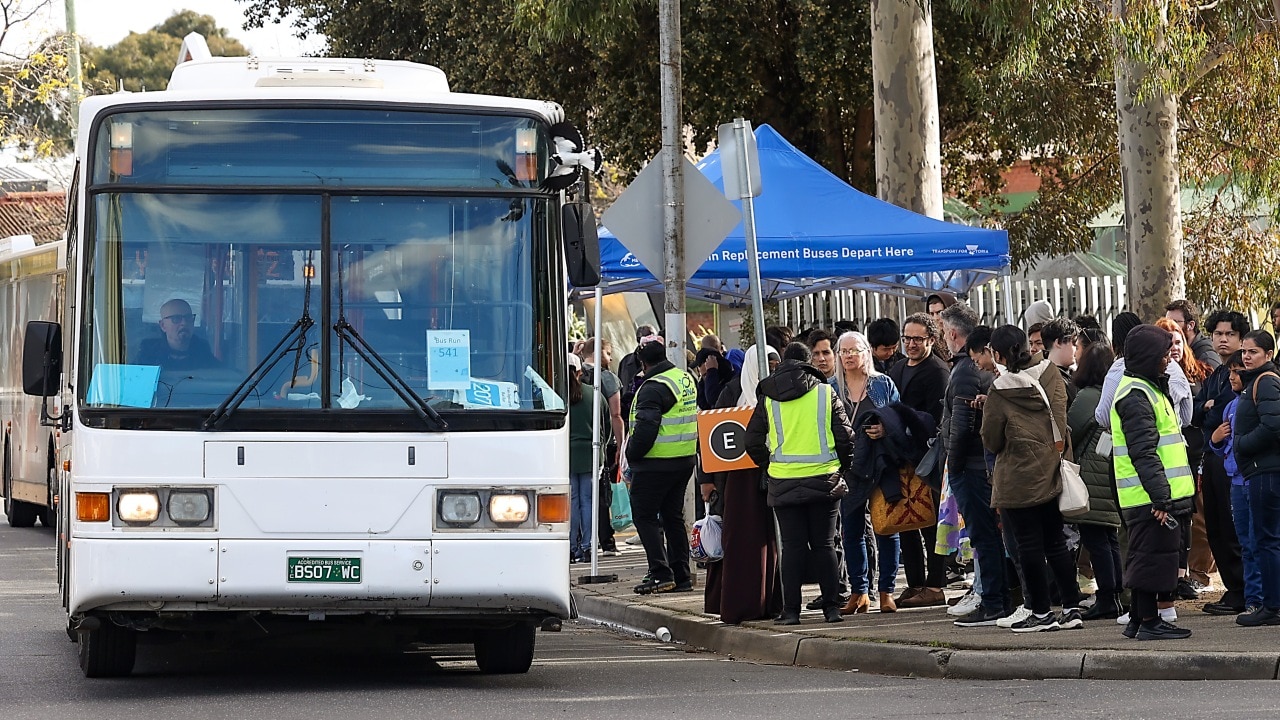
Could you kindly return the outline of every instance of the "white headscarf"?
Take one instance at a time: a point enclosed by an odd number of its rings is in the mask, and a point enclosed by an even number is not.
[[[759,381],[759,367],[757,346],[753,345],[746,351],[740,375],[741,393],[738,403],[739,406],[748,406],[753,407],[757,405],[757,388]],[[776,349],[770,346],[766,346],[767,351],[766,362],[769,356],[781,359]]]

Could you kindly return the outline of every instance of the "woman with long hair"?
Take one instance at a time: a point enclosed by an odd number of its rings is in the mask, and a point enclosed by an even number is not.
[[[1094,343],[1086,346],[1080,354],[1072,382],[1079,390],[1067,413],[1075,456],[1081,466],[1081,474],[1089,492],[1089,510],[1083,515],[1073,518],[1079,529],[1082,544],[1088,551],[1098,588],[1094,605],[1083,614],[1083,619],[1116,619],[1124,612],[1118,597],[1124,586],[1118,533],[1120,525],[1120,512],[1114,484],[1114,473],[1109,455],[1098,453],[1098,442],[1107,429],[1098,424],[1094,417],[1107,372],[1115,358],[1108,343]]]
[[[1083,627],[1075,562],[1067,547],[1057,500],[1062,490],[1060,464],[1067,425],[1067,392],[1061,374],[1046,361],[1034,362],[1025,332],[1014,325],[1005,325],[994,330],[990,344],[996,362],[1006,368],[995,380],[984,407],[981,435],[985,447],[996,455],[992,480],[991,504],[1014,532],[1028,593],[1026,603],[1033,613],[1010,628],[1020,633]],[[1050,572],[1058,587],[1063,610],[1060,618],[1051,611],[1049,584]]]
[[[861,332],[845,332],[837,339],[837,353],[840,366],[834,379],[855,433],[859,433],[868,411],[900,401],[898,391],[891,379],[876,369],[869,340]],[[866,529],[868,506],[867,492],[851,492],[841,500],[844,553],[851,587],[850,599],[841,610],[843,615],[869,611],[868,556]],[[880,612],[895,612],[893,597],[899,560],[899,539],[897,535],[875,535],[879,582]]]

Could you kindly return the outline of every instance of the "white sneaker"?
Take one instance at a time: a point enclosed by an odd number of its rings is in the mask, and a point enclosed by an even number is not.
[[[1015,624],[1024,620],[1032,614],[1030,609],[1025,606],[1021,606],[1007,617],[996,620],[996,626],[1003,628],[1010,628]]]
[[[967,615],[980,607],[981,607],[981,597],[976,593],[971,590],[964,595],[956,605],[949,607],[946,611],[948,615],[959,617]]]
[[[1119,625],[1127,625],[1129,622],[1130,616],[1127,611],[1116,619],[1116,623]]]
[[[642,542],[638,535],[635,535],[625,540],[625,544],[633,546],[642,544]]]
[[[1092,607],[1095,603],[1096,605],[1097,597],[1096,593],[1082,600],[1079,605],[1080,609],[1086,609]]]

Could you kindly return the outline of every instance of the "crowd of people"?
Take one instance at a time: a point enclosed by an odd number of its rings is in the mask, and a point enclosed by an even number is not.
[[[606,446],[606,477],[623,467],[630,482],[633,520],[649,566],[636,594],[692,591],[683,501],[691,478],[698,482],[699,511],[722,517],[723,560],[708,564],[704,608],[729,624],[772,618],[781,625],[799,624],[806,608],[832,623],[866,612],[938,606],[961,628],[998,627],[1021,633],[1082,628],[1088,621],[1118,622],[1125,637],[1149,640],[1186,638],[1191,631],[1177,625],[1176,600],[1201,599],[1218,573],[1223,593],[1200,607],[1247,627],[1280,625],[1280,372],[1274,363],[1275,339],[1236,310],[1220,310],[1203,319],[1195,303],[1177,299],[1159,319],[1120,313],[1106,329],[1093,316],[1061,317],[1042,301],[1024,312],[1025,326],[986,327],[968,304],[942,292],[900,325],[888,318],[870,321],[863,332],[847,321],[794,334],[786,327],[768,327],[766,347],[727,351],[714,335],[704,339],[685,372],[667,361],[666,344],[651,326],[638,328],[636,349],[621,360],[618,375],[602,370],[603,424],[622,442]],[[756,468],[705,474],[697,465],[697,410],[752,407],[744,442]],[[574,561],[590,554],[590,388],[570,395]],[[595,341],[586,341],[571,360],[574,376],[589,385]],[[971,555],[972,591],[949,602],[943,588],[963,575]],[[1087,492],[1087,507],[1065,507],[1079,485]],[[805,603],[801,589],[816,582],[821,594]],[[599,537],[602,551],[617,552],[610,532]],[[907,586],[896,592],[900,566]]]

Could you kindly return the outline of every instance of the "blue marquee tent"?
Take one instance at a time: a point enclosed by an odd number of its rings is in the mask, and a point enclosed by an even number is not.
[[[763,191],[755,202],[758,248],[764,297],[784,298],[824,289],[859,288],[917,291],[948,290],[964,291],[989,279],[1009,265],[1007,232],[935,220],[861,193],[799,151],[767,124],[755,129]],[[745,238],[741,222],[690,278],[689,294],[719,301],[747,298]],[[609,291],[659,291],[661,284],[606,227],[600,232],[602,271]],[[718,149],[696,166],[714,184],[723,191],[722,166]]]

